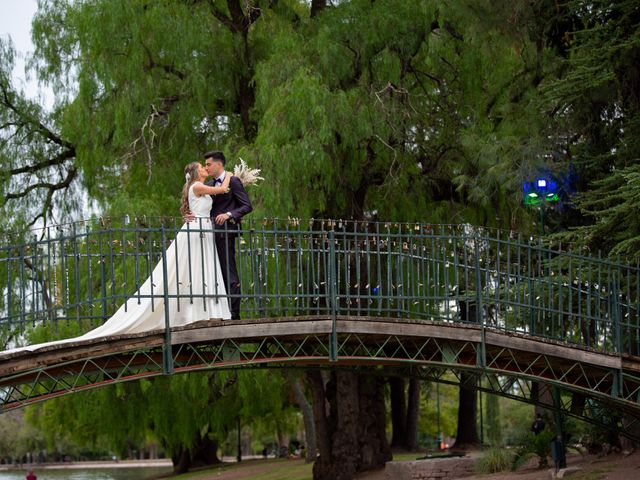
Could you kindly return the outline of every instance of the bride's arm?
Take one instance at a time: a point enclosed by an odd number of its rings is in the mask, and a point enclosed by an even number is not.
[[[220,186],[208,186],[202,183],[198,183],[194,184],[193,188],[194,194],[198,196],[205,195],[215,195],[227,193],[228,191],[231,178],[234,175],[230,172],[226,172],[225,178],[223,182]]]

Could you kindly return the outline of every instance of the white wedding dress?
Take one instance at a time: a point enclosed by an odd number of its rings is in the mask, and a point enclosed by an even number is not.
[[[202,320],[217,319],[230,319],[231,316],[220,265],[217,255],[210,216],[212,201],[211,195],[197,196],[192,192],[196,182],[189,188],[188,197],[190,211],[196,216],[195,221],[183,225],[177,235],[166,250],[167,290],[169,297],[169,318],[171,327],[181,326]],[[79,337],[27,346],[2,352],[6,354],[24,350],[33,351],[49,346],[118,335],[138,333],[165,328],[163,266],[160,260],[154,268],[153,273],[137,291],[101,326]]]

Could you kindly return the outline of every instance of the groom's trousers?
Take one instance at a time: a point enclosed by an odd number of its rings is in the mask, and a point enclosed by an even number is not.
[[[240,319],[241,288],[236,263],[236,233],[227,234],[221,233],[216,233],[215,238],[217,252],[227,293],[234,296],[230,298],[230,305],[231,317],[234,321]]]

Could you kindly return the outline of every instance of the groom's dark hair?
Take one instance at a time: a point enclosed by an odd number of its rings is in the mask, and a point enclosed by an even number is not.
[[[219,161],[224,165],[226,163],[226,159],[222,151],[209,151],[204,154],[204,156],[205,160],[209,158]]]

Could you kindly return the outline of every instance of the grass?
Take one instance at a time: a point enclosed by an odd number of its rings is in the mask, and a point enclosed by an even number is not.
[[[223,474],[228,474],[235,479],[240,480],[312,480],[312,464],[307,464],[302,460],[273,459],[263,460],[261,459],[245,461],[240,464],[230,463],[217,466],[203,470],[170,477],[171,480],[206,480],[215,478]],[[423,455],[419,453],[402,453],[400,454],[394,454],[394,461],[408,461],[415,460]]]
[[[198,471],[169,477],[172,480],[202,480],[215,478],[223,474],[233,475],[233,479],[252,480],[312,480],[312,464],[305,464],[303,460],[269,459],[271,460],[253,460],[245,461],[240,464],[232,463],[224,464]]]
[[[605,479],[607,474],[611,471],[613,467],[606,466],[608,467],[601,468],[587,472],[577,472],[571,477],[577,480],[601,480]]]

